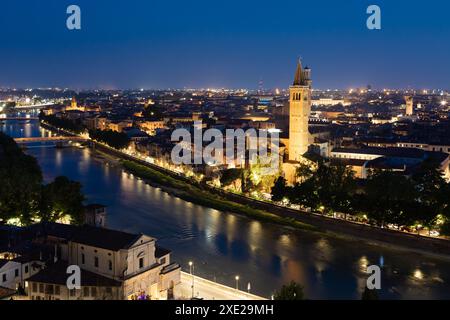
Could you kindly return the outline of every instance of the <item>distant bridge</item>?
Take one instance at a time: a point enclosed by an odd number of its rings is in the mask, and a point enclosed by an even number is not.
[[[35,143],[56,142],[54,143],[67,142],[83,142],[87,140],[86,138],[75,136],[56,136],[52,137],[40,137],[20,138],[14,138],[14,139],[17,144]]]
[[[37,117],[0,117],[0,121],[9,120],[19,120],[23,121],[28,120],[39,120],[39,118]]]
[[[39,109],[47,107],[56,104],[54,103],[45,103],[43,104],[28,105],[20,106],[15,106],[14,109]]]

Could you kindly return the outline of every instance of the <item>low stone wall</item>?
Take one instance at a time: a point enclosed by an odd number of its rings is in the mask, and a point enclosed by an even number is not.
[[[195,185],[210,192],[214,193],[228,200],[232,201],[258,209],[266,211],[284,218],[290,218],[308,224],[315,226],[326,232],[340,233],[346,235],[371,241],[383,242],[394,246],[398,246],[411,251],[423,252],[450,257],[450,241],[444,239],[432,238],[416,235],[388,229],[383,229],[376,227],[328,217],[283,207],[270,203],[253,199],[240,195],[228,192],[201,184],[174,172],[135,158],[96,142],[91,142],[93,147],[120,158],[133,161],[173,177]],[[47,129],[55,129],[47,125]]]
[[[425,237],[398,231],[387,229],[383,229],[376,227],[328,217],[283,207],[270,203],[253,199],[247,197],[199,184],[174,172],[135,158],[118,151],[96,143],[97,148],[121,158],[134,161],[151,168],[165,173],[173,177],[196,185],[201,188],[216,194],[228,200],[269,212],[284,218],[289,218],[318,227],[322,231],[327,232],[339,233],[371,241],[383,242],[391,245],[398,246],[411,251],[424,252],[440,255],[447,255],[450,259],[450,241],[443,239]]]

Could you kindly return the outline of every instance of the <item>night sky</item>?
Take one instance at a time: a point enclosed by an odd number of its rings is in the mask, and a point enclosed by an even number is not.
[[[312,68],[314,88],[348,88],[370,84],[376,88],[392,87],[441,88],[450,89],[450,2],[442,0],[315,0],[305,1],[228,0],[224,1],[206,0],[165,1],[141,0],[19,0],[9,1],[1,0],[0,5],[0,86],[32,87],[111,88],[165,88],[204,87],[257,88],[259,80],[263,80],[265,88],[285,88],[292,82],[297,58],[301,56],[304,62]],[[69,31],[66,27],[66,7],[71,4],[80,5],[82,13],[82,31]],[[366,27],[366,8],[371,4],[378,4],[382,11],[382,30],[369,31]]]

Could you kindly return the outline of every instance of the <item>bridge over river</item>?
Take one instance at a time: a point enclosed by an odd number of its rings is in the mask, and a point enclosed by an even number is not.
[[[18,138],[14,138],[15,142],[18,144],[37,143],[42,142],[40,143],[51,142],[59,143],[64,142],[83,142],[87,141],[87,139],[82,137],[74,136],[54,136],[52,137],[38,137]]]

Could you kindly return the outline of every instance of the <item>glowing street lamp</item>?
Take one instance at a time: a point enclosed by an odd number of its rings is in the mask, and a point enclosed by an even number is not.
[[[235,276],[236,284],[236,290],[239,290],[239,278],[241,278],[237,275]]]
[[[192,292],[192,300],[194,297],[194,263],[191,261],[189,261],[190,275],[191,273],[192,278],[192,282],[191,286]]]

